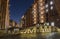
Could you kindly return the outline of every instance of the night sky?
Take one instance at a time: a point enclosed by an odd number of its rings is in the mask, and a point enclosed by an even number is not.
[[[10,19],[11,19],[17,22],[18,23],[19,23],[19,19],[20,20],[22,15],[24,15],[24,14],[31,5],[32,5],[33,1],[34,0],[10,0]]]

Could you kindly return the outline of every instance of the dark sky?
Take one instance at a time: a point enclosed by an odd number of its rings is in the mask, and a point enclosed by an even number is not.
[[[10,0],[10,19],[11,19],[19,23],[19,21],[21,18],[21,17],[27,10],[32,4],[33,2],[33,0]]]

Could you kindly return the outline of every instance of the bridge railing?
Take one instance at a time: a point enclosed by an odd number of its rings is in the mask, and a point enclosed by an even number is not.
[[[35,33],[46,32],[57,32],[57,28],[53,26],[40,26],[38,27],[34,26],[36,27],[31,27],[20,31],[21,34],[21,32],[24,33]]]

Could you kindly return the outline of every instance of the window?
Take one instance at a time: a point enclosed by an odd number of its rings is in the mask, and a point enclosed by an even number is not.
[[[48,4],[47,3],[45,7],[48,8]]]
[[[48,12],[48,9],[46,9],[46,12]]]
[[[45,22],[44,21],[44,19],[40,20],[41,23]]]
[[[36,14],[33,16],[36,17]]]
[[[41,14],[41,18],[44,18],[43,14],[42,16]]]
[[[52,11],[53,7],[53,6],[51,6],[50,8]]]
[[[34,18],[34,21],[36,21],[36,18]]]
[[[42,10],[40,14],[44,14],[44,10],[43,12]]]
[[[54,4],[53,3],[53,1],[50,1],[50,5]]]
[[[51,26],[54,26],[54,22],[51,22]]]
[[[34,24],[36,24],[36,21],[34,21]]]
[[[49,23],[46,24],[49,26]]]

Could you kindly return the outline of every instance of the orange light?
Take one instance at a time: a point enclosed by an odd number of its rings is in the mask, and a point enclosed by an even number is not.
[[[40,10],[43,10],[44,8],[44,6],[40,7]]]
[[[40,6],[43,6],[43,3],[40,3]]]
[[[36,15],[33,16],[36,17]]]
[[[34,18],[34,21],[36,21],[36,18]]]
[[[42,23],[44,23],[44,20],[39,21]]]
[[[44,11],[43,11],[39,14],[44,14]]]
[[[43,2],[43,0],[39,0],[39,2]]]
[[[34,24],[36,24],[36,18],[34,18],[33,22],[34,20]]]
[[[43,23],[44,23],[45,19],[44,21],[44,11],[45,13],[44,8],[45,10],[44,1],[43,0],[39,0],[39,6],[40,18],[40,22]]]
[[[34,21],[34,24],[36,24],[36,21]]]
[[[38,6],[36,5],[38,4],[34,4],[34,7]]]
[[[44,18],[44,16],[41,16],[41,18]]]

